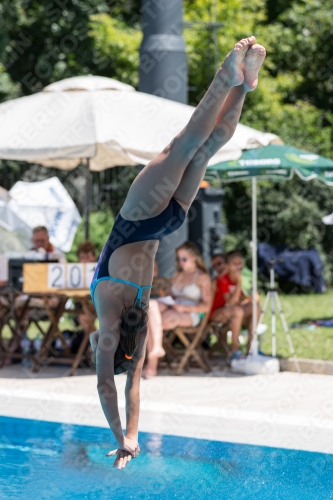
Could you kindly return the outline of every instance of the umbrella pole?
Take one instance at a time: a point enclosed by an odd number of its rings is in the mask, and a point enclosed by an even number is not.
[[[91,190],[91,179],[90,164],[90,160],[88,157],[87,159],[85,177],[85,204],[84,208],[85,230],[85,239],[88,240],[89,238],[89,218],[90,212]]]
[[[258,354],[257,327],[257,261],[257,181],[254,176],[252,179],[252,275],[252,310],[253,332],[253,339],[251,347],[251,354],[256,355]]]

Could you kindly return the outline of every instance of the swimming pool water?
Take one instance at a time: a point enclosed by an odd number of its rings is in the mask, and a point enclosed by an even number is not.
[[[142,452],[139,457],[122,470],[112,468],[113,459],[105,457],[105,453],[115,448],[109,429],[4,417],[0,417],[0,499],[49,500],[79,500],[180,499],[231,500],[235,499],[258,500],[264,499],[295,500],[324,500],[333,498],[333,455],[292,450],[219,442],[156,434],[141,433],[139,440]]]

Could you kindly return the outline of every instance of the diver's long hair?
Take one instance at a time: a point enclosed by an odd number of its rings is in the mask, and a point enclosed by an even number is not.
[[[128,308],[124,308],[121,315],[119,330],[120,332],[120,338],[118,347],[115,353],[114,362],[114,374],[119,374],[128,371],[131,365],[132,358],[137,350],[141,338],[145,333],[145,331],[140,332],[147,323],[148,319],[148,315],[145,306],[140,308],[137,304]]]

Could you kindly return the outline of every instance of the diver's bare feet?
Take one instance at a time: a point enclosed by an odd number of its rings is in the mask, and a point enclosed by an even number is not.
[[[234,47],[232,51],[228,54],[223,62],[220,70],[226,82],[230,87],[234,86],[238,86],[242,84],[244,80],[243,64],[243,60],[247,52],[254,43],[256,37],[252,36],[247,38],[240,40]]]
[[[251,91],[255,89],[258,83],[258,74],[261,66],[265,58],[266,54],[265,48],[262,45],[256,44],[251,46],[245,55],[243,62],[244,80],[243,85],[246,92]]]

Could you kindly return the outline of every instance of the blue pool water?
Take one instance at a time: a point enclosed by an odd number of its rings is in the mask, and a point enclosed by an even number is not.
[[[140,433],[140,443],[142,451],[138,459],[132,460],[128,467],[120,471],[112,468],[113,459],[105,457],[106,453],[115,447],[108,429],[12,418],[0,417],[0,500],[16,499],[37,500],[79,500],[180,499],[230,500],[234,499],[259,500],[263,499],[300,500],[324,500],[333,498],[333,455],[274,448],[209,441],[164,435]]]

